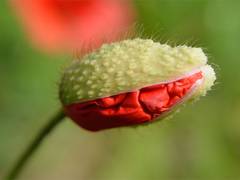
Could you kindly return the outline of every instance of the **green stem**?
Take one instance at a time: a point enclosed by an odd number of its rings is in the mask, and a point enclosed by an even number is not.
[[[65,115],[63,111],[61,110],[54,116],[50,119],[50,120],[41,130],[33,140],[20,157],[16,162],[11,170],[10,170],[5,179],[8,180],[13,180],[17,178],[20,173],[26,165],[28,161],[29,160],[40,145],[42,142],[60,122],[64,119]]]

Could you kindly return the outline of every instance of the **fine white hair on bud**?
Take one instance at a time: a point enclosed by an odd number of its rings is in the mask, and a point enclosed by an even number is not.
[[[166,44],[161,44],[150,39],[142,39],[138,38],[130,40],[125,40],[109,44],[105,44],[97,50],[83,57],[80,61],[76,61],[65,70],[60,85],[60,98],[63,104],[67,105],[72,103],[89,101],[89,100],[116,95],[121,93],[128,92],[155,84],[159,84],[173,81],[185,77],[193,72],[201,71],[203,76],[202,82],[197,85],[191,97],[196,98],[207,93],[205,92],[210,89],[216,79],[214,71],[209,64],[207,66],[207,57],[204,53],[201,48],[189,47],[184,45],[180,46],[172,47]]]

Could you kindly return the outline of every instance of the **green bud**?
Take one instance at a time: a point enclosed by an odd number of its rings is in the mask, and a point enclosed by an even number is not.
[[[147,86],[174,81],[184,77],[194,72],[201,70],[203,73],[203,80],[192,94],[192,98],[196,98],[206,93],[206,91],[210,89],[216,79],[214,71],[207,63],[207,58],[201,48],[188,47],[184,45],[182,46],[172,47],[168,45],[155,42],[149,39],[141,39],[128,40],[104,45],[99,49],[83,57],[81,60],[75,61],[65,70],[60,85],[60,98],[63,104],[65,105],[78,102],[83,102],[95,99],[114,95],[139,89]]]

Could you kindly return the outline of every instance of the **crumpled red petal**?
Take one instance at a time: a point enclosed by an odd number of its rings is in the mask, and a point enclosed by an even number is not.
[[[179,102],[187,93],[189,91],[196,81],[202,78],[202,73],[198,72],[186,78],[169,83],[165,84],[155,85],[143,88],[139,90],[103,98],[81,103],[76,103],[66,106],[65,109],[66,114],[72,119],[79,125],[84,128],[91,131],[95,131],[117,127],[135,125],[150,122],[158,117],[163,113],[170,110],[172,106]]]

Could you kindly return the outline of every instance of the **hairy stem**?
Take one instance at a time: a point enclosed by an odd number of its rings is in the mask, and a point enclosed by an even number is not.
[[[55,114],[40,131],[26,149],[20,157],[16,162],[12,168],[7,175],[5,179],[8,180],[15,180],[26,165],[28,161],[32,156],[37,149],[41,144],[45,138],[49,135],[56,126],[64,119],[65,115],[63,111],[61,110]]]

